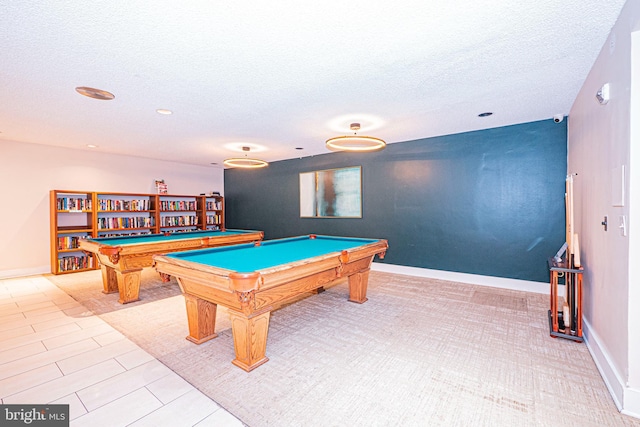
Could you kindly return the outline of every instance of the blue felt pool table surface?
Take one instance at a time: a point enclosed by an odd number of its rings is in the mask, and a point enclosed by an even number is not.
[[[258,246],[252,243],[172,253],[165,255],[168,257],[233,271],[238,272],[252,272],[270,268],[280,265],[292,263],[333,253],[338,253],[372,243],[378,242],[380,239],[341,237],[317,235],[313,237],[303,236],[263,241]]]

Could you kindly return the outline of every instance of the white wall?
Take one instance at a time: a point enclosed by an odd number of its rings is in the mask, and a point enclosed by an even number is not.
[[[49,235],[49,191],[53,189],[90,191],[155,193],[154,180],[159,177],[165,180],[170,194],[194,195],[211,191],[223,192],[223,168],[209,167],[101,153],[97,151],[69,149],[42,145],[0,141],[0,278],[50,272]]]
[[[639,392],[634,394],[628,393],[625,404],[627,408],[635,408],[635,412],[640,417],[640,272],[636,263],[640,260],[640,235],[637,227],[633,227],[634,224],[640,224],[640,78],[640,19],[638,19],[632,33],[632,70],[630,118],[631,123],[630,132],[630,160],[629,181],[629,195],[630,203],[629,222],[630,226],[629,257],[630,261],[629,270],[629,298],[628,302],[629,316],[629,357],[630,363],[628,384]]]
[[[638,144],[638,130],[631,127],[631,122],[639,120],[639,116],[632,117],[631,85],[632,79],[632,51],[638,47],[632,44],[632,33],[640,24],[640,1],[628,1],[581,89],[569,114],[568,129],[568,173],[578,173],[574,180],[576,230],[580,238],[582,261],[585,267],[583,316],[585,321],[585,337],[588,346],[618,406],[623,412],[640,416],[640,352],[640,330],[637,313],[640,306],[638,279],[631,256],[638,244],[638,238],[633,236],[633,226],[638,216],[632,217],[632,206],[631,191],[638,178],[630,179],[634,167],[640,165],[638,161],[632,163],[631,146]],[[610,84],[611,99],[607,105],[600,105],[594,96],[605,82]],[[613,196],[624,188],[624,205],[619,207]],[[627,236],[623,236],[619,227],[621,217],[625,217],[628,227]],[[604,216],[608,217],[608,232],[601,226]],[[625,171],[624,185],[620,173],[623,166]]]

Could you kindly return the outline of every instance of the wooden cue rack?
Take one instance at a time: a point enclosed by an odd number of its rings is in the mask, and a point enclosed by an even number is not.
[[[573,267],[573,263],[564,258],[559,261],[551,257],[548,261],[550,272],[550,302],[549,319],[550,335],[555,338],[560,337],[579,342],[583,342],[582,329],[582,297],[583,267]],[[562,283],[565,287],[566,303],[566,307],[559,307],[558,300],[558,287]]]

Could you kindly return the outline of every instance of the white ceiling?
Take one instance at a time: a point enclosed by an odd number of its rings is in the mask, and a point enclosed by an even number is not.
[[[566,115],[624,4],[624,0],[508,0],[314,1],[114,0],[99,2],[74,0],[0,1],[0,140],[43,144],[89,150],[86,144],[95,144],[98,151],[205,165],[235,156],[243,145],[252,147],[253,156],[273,161],[327,153],[325,139],[349,133],[350,122],[361,122],[360,134],[371,134],[392,143],[552,118],[556,114]],[[102,101],[80,96],[73,88],[85,85],[114,93],[115,100]],[[173,110],[172,116],[155,113],[158,108]],[[495,113],[487,118],[476,117],[485,110]]]

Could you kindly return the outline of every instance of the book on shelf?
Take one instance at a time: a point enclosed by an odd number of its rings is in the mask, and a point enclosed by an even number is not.
[[[79,240],[88,238],[85,236],[58,236],[58,250],[66,250],[77,249],[79,246]]]
[[[69,271],[87,269],[93,268],[93,256],[87,255],[89,256],[66,256],[58,258],[58,271],[62,272]]]
[[[155,184],[157,191],[158,194],[168,194],[168,186],[165,182],[164,179],[155,179]]]
[[[160,203],[160,209],[163,211],[197,211],[196,201],[183,201],[185,200],[177,201],[173,201],[161,200]]]
[[[119,232],[110,232],[109,229],[98,230],[102,234],[100,234],[99,238],[120,237],[125,237],[134,236],[147,235],[152,234],[150,230],[145,231],[135,230],[137,231]]]
[[[78,211],[91,210],[91,199],[86,197],[82,198],[78,197],[59,197],[56,199],[57,209],[59,211]]]
[[[99,199],[99,210],[104,211],[146,211],[150,210],[150,200],[148,199],[122,200],[118,199]]]
[[[219,214],[214,214],[216,215],[207,215],[207,224],[217,224],[221,222],[220,219],[221,219]]]
[[[98,218],[97,224],[99,230],[108,229],[118,229],[141,228],[149,228],[153,227],[153,219],[150,217],[120,217],[102,218]]]
[[[205,208],[207,211],[220,210],[221,208],[221,202],[219,201],[207,201],[206,204]]]
[[[198,217],[191,215],[185,215],[183,216],[165,216],[161,218],[161,226],[167,227],[178,226],[198,226]]]

